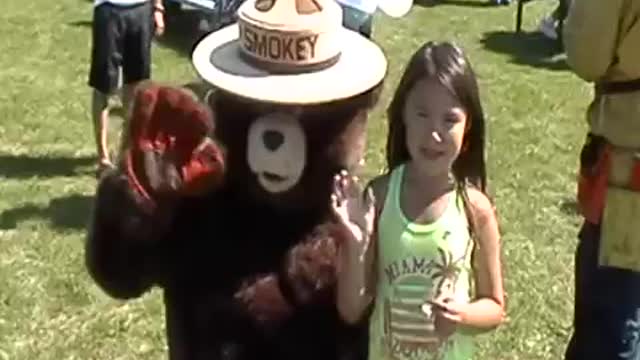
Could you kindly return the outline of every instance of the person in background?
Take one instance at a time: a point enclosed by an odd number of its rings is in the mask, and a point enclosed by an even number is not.
[[[575,296],[573,333],[565,354],[565,360],[599,359],[615,360],[640,358],[640,22],[640,0],[572,0],[563,33],[564,43],[568,63],[577,76],[594,85],[594,97],[587,111],[589,130],[581,155],[577,197],[579,208],[584,219],[575,256]]]
[[[547,16],[542,19],[539,25],[539,31],[546,37],[553,40],[558,40],[558,38],[562,36],[563,30],[563,24],[566,19],[568,12],[570,6],[571,0],[559,0],[558,5],[551,14]]]
[[[149,79],[151,75],[151,45],[154,34],[161,35],[164,31],[164,8],[162,0],[94,0],[94,6],[92,32],[92,49],[90,70],[88,84],[93,89],[92,100],[92,114],[98,159],[97,177],[101,175],[106,169],[113,167],[110,157],[108,148],[109,97],[114,94],[119,85],[120,70],[122,70],[123,94],[122,99],[125,111],[127,114],[129,101],[137,84],[142,81]]]
[[[374,13],[379,9],[387,15],[396,18],[406,15],[410,10],[413,4],[413,0],[336,0],[343,8],[343,26],[357,32],[368,38],[372,38],[373,24],[372,26]]]

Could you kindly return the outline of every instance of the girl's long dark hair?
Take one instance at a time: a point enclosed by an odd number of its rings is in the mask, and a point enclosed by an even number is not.
[[[386,149],[387,157],[387,171],[391,171],[397,166],[410,160],[410,155],[406,145],[406,127],[404,121],[404,113],[405,103],[410,92],[418,81],[428,79],[433,79],[438,81],[454,95],[462,105],[467,116],[467,120],[463,144],[459,155],[453,164],[452,171],[456,184],[457,193],[463,197],[466,212],[469,218],[472,233],[475,227],[466,189],[469,185],[474,187],[486,194],[487,190],[484,143],[485,139],[485,121],[475,74],[469,62],[461,49],[450,43],[442,43],[428,42],[419,48],[414,54],[410,60],[401,79],[387,112],[389,124]]]

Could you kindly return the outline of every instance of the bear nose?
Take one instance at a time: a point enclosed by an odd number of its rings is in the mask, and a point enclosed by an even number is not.
[[[265,146],[268,150],[273,151],[277,150],[284,142],[284,138],[283,134],[277,131],[271,130],[266,130],[263,134],[263,141]]]

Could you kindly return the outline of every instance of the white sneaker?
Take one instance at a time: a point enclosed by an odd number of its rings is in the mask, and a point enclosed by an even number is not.
[[[556,20],[550,16],[547,16],[541,20],[539,27],[539,31],[546,37],[553,40],[556,40],[558,36],[557,37],[556,26]]]

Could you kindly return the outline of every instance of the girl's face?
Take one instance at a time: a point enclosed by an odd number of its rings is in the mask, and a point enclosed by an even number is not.
[[[448,172],[461,150],[466,129],[467,115],[457,98],[445,87],[437,81],[428,79],[418,81],[409,93],[404,108],[404,119],[406,130],[407,148],[412,159],[426,175],[437,175]]]

